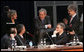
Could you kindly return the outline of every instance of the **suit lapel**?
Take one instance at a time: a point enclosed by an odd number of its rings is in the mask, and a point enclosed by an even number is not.
[[[63,34],[57,37],[60,39],[63,37],[64,37],[64,31]]]
[[[20,39],[23,46],[25,42],[23,41],[24,39],[20,37],[22,36],[18,35],[18,36]]]
[[[74,23],[77,15],[72,19],[71,24],[73,24]]]

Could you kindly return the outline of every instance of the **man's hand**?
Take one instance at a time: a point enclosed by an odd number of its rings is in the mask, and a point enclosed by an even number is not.
[[[56,35],[58,32],[56,29],[53,33],[52,37],[56,37]]]
[[[51,24],[49,24],[48,23],[47,28],[51,28]]]
[[[58,32],[56,29],[53,33],[53,35],[56,35]]]
[[[72,32],[68,32],[72,35],[76,34],[75,33],[74,30]]]
[[[10,34],[11,38],[14,38],[15,37],[14,34]]]

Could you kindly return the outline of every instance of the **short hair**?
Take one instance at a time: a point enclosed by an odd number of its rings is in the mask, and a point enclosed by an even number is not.
[[[74,10],[76,13],[77,9],[77,6],[73,4],[70,4],[67,9],[70,10]]]
[[[42,8],[39,10],[39,13],[44,11],[45,13],[46,15],[47,13],[46,9]]]
[[[16,34],[17,32],[15,30],[16,27],[11,27],[7,29],[7,33],[9,37],[10,35],[11,34]]]
[[[19,34],[22,30],[24,26],[23,24],[18,24],[17,26],[16,24],[17,33]]]
[[[10,10],[7,15],[9,17],[11,17],[16,14],[14,13],[17,13],[16,10]]]
[[[59,23],[56,25],[60,25],[64,30],[66,28],[64,23]]]
[[[10,34],[16,34],[15,28],[10,28]]]

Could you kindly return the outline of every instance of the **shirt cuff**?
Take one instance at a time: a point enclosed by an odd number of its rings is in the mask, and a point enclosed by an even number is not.
[[[55,33],[53,36],[52,34],[52,38],[57,36],[56,35]]]
[[[47,29],[47,25],[45,25],[46,30]]]

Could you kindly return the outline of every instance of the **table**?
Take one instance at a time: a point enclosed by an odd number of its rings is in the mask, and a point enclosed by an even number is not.
[[[62,47],[50,48],[41,49],[35,48],[33,48],[29,49],[29,48],[22,50],[25,51],[83,51],[83,46],[64,46]],[[5,49],[1,49],[1,51],[10,51],[12,50]]]
[[[59,47],[55,48],[50,48],[40,49],[36,48],[32,49],[27,49],[24,51],[83,51],[83,46],[69,46],[67,47],[66,45],[65,47],[61,47],[57,48]]]

